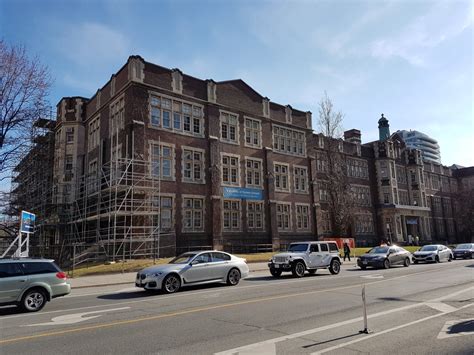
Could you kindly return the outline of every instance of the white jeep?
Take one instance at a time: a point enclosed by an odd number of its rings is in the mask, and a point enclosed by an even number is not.
[[[303,242],[291,243],[288,248],[287,252],[277,254],[272,257],[268,264],[271,274],[275,277],[281,276],[282,272],[287,272],[291,271],[295,277],[303,277],[306,271],[313,275],[319,269],[328,268],[332,275],[340,272],[341,261],[337,244],[334,242],[315,242],[311,241],[309,242]]]

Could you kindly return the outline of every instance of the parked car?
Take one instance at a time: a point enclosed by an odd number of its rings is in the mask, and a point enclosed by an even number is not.
[[[245,259],[224,252],[216,251],[199,251],[184,253],[173,259],[167,264],[152,266],[137,272],[135,285],[146,290],[161,290],[167,293],[175,293],[182,287],[188,286],[222,282],[232,286],[237,285],[241,279],[247,277],[249,273],[249,269]]]
[[[395,246],[379,246],[371,249],[366,253],[361,256],[357,259],[357,263],[360,268],[364,270],[369,266],[379,268],[383,268],[387,269],[394,265],[402,265],[406,267],[410,266],[411,258],[411,253],[405,249],[401,247]]]
[[[453,258],[453,253],[451,249],[443,245],[435,244],[431,245],[426,245],[421,248],[413,254],[413,259],[415,264],[419,262],[440,262],[444,260],[451,262]]]
[[[472,259],[474,256],[474,243],[464,243],[466,244],[461,244],[457,245],[453,251],[453,257],[454,259],[458,258],[462,258],[464,259],[468,258]]]
[[[35,312],[41,310],[47,302],[57,297],[64,296],[70,293],[71,287],[66,275],[54,262],[54,260],[42,259],[32,259],[22,258],[20,259],[0,259],[0,305],[16,305],[21,307],[24,311],[31,312]]]
[[[274,277],[279,277],[284,272],[291,272],[296,277],[303,277],[306,270],[311,274],[316,273],[317,269],[328,269],[333,274],[339,274],[341,262],[337,245],[335,242],[299,242],[297,243],[291,243],[288,248],[287,252],[274,255],[268,264],[270,272]]]

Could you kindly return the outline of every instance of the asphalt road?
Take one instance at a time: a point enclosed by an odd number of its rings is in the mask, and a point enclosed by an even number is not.
[[[74,290],[71,295],[53,300],[41,312],[33,314],[16,313],[14,308],[0,308],[0,354],[7,354],[221,354],[368,354],[473,354],[474,344],[474,260],[447,263],[394,268],[387,270],[361,270],[345,265],[340,274],[335,276],[324,270],[301,279],[294,279],[289,276],[274,280],[267,272],[256,272],[235,287],[215,286],[189,288],[175,295],[149,294],[126,285]],[[365,284],[369,334],[358,333],[363,328],[361,286]]]

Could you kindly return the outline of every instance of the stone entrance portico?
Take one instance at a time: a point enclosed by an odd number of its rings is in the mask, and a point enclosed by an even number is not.
[[[383,232],[383,236],[386,240],[390,240],[395,243],[409,243],[408,234],[413,237],[418,236],[420,240],[429,241],[431,240],[428,224],[428,220],[430,209],[426,207],[393,205],[382,208],[379,213],[379,221],[383,221],[383,225],[381,229]]]

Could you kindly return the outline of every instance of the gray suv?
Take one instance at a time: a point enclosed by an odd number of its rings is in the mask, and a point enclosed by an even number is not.
[[[19,259],[0,259],[0,305],[19,305],[24,311],[33,312],[41,310],[45,305],[47,301],[57,297],[66,295],[70,293],[71,287],[66,274],[60,270],[53,260],[43,259],[34,259],[23,258]]]
[[[275,277],[281,276],[282,272],[291,271],[294,276],[302,278],[307,270],[311,275],[315,273],[317,269],[328,269],[333,274],[339,274],[341,263],[337,243],[328,241],[329,242],[305,242],[291,243],[288,248],[287,252],[274,255],[268,264],[269,269],[271,274]]]

